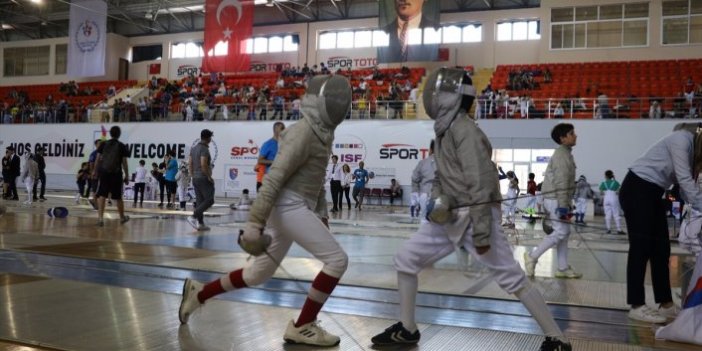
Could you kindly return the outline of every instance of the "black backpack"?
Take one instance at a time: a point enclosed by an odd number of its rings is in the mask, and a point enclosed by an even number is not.
[[[108,173],[120,173],[122,168],[122,155],[120,146],[121,143],[117,140],[112,139],[105,142],[101,156],[101,171]]]

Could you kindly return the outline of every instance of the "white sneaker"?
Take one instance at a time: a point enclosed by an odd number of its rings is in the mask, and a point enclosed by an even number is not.
[[[633,308],[629,311],[628,316],[631,319],[649,323],[657,323],[659,324],[667,322],[667,318],[663,316],[657,311],[652,309],[645,305],[638,308]]]
[[[204,285],[201,283],[194,280],[187,278],[184,283],[182,295],[182,299],[179,310],[179,319],[182,324],[187,324],[189,318],[192,313],[198,308],[202,305],[199,301],[197,297],[198,294],[202,289]]]
[[[189,224],[195,229],[198,230],[199,228],[199,224],[197,220],[194,216],[188,216],[186,219]]]
[[[525,268],[526,275],[529,277],[534,277],[535,275],[535,267],[537,262],[535,259],[531,258],[528,251],[526,251],[523,256],[523,257]]]
[[[571,266],[568,266],[567,270],[561,271],[562,270],[557,270],[554,276],[557,278],[566,279],[579,279],[583,276],[582,273],[577,272],[573,270]]]
[[[301,326],[299,328],[294,326],[294,321],[291,320],[286,329],[284,336],[284,340],[289,343],[298,344],[305,344],[319,346],[334,346],[340,344],[340,339],[338,336],[330,334],[319,325],[320,321],[314,321]]]
[[[668,319],[675,319],[680,311],[680,307],[676,306],[678,305],[672,305],[674,306],[668,308],[660,307],[659,306],[658,312],[660,315]]]

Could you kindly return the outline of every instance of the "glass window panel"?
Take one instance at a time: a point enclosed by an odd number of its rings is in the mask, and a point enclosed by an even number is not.
[[[641,20],[639,21],[627,21],[623,22],[623,46],[643,46],[647,45],[647,20]]]
[[[663,16],[686,15],[688,14],[688,0],[677,0],[673,1],[663,1],[662,8],[663,12]]]
[[[463,28],[463,33],[462,40],[464,43],[477,42],[482,42],[482,25],[468,25]]]
[[[663,44],[686,44],[688,41],[688,18],[672,18],[668,19],[663,19]]]
[[[337,33],[333,32],[327,32],[329,33],[324,33],[319,36],[319,49],[332,49],[336,48],[337,39]]]
[[[690,39],[690,43],[702,43],[702,16],[691,16],[690,19],[690,33],[689,35]]]
[[[185,44],[185,57],[187,58],[191,58],[202,57],[202,48],[198,44],[190,42]]]
[[[354,32],[350,31],[346,31],[342,32],[338,32],[337,35],[337,48],[353,48],[354,42]]]
[[[424,28],[424,43],[427,44],[437,44],[441,43],[442,31],[441,27],[437,29],[430,27],[426,27],[428,28]]]
[[[548,163],[554,151],[554,149],[532,149],[532,162],[535,162]]]
[[[500,41],[508,41],[512,40],[512,23],[506,22],[508,23],[499,23],[497,26],[497,40]]]
[[[449,26],[447,26],[443,27],[443,37],[442,42],[445,43],[460,43],[461,39],[462,31],[460,27],[453,25]]]
[[[418,28],[414,29],[410,29],[408,32],[408,45],[421,45],[422,43],[422,30],[421,28]]]
[[[602,20],[615,19],[621,19],[623,15],[623,7],[620,3],[615,5],[608,5],[600,6],[600,14],[599,18]]]
[[[254,52],[255,54],[262,53],[266,53],[268,49],[268,38],[262,37],[257,37],[259,38],[254,38]]]
[[[389,42],[389,35],[383,31],[381,30],[374,30],[373,33],[373,46],[376,47],[383,47],[388,46]]]
[[[578,21],[596,20],[598,15],[598,7],[596,6],[584,6],[582,7],[576,7],[575,12],[575,20]]]
[[[274,53],[282,52],[283,50],[283,38],[282,38],[278,36],[274,36],[269,38],[268,39],[268,52]]]
[[[574,17],[574,10],[571,6],[570,8],[553,8],[551,11],[551,22],[569,22],[573,21]]]
[[[514,161],[517,162],[529,162],[531,159],[531,149],[514,149]]]
[[[354,41],[354,47],[358,48],[369,47],[372,45],[372,31],[367,30],[369,31],[359,31],[355,32]]]
[[[498,162],[510,162],[513,160],[512,149],[498,149],[496,150],[495,151],[495,161]]]
[[[283,46],[283,51],[287,52],[291,52],[298,51],[298,43],[294,43],[293,41],[293,37],[292,35],[288,35],[284,37]]]
[[[253,39],[251,38],[245,40],[245,53],[250,54],[254,53],[253,52]]]
[[[554,49],[558,49],[563,48],[563,25],[552,25],[551,34],[551,48]]]
[[[624,18],[644,18],[648,17],[649,11],[649,3],[633,3],[631,4],[625,4],[625,9]]]
[[[690,5],[690,13],[693,14],[702,14],[702,0],[691,0]]]
[[[215,45],[214,50],[214,56],[224,56],[228,54],[228,42],[224,41],[220,41]]]
[[[540,29],[540,21],[529,21],[528,24],[528,39],[531,40],[537,40],[541,38]]]
[[[574,25],[572,24],[564,24],[563,27],[563,48],[573,48],[574,46]]]
[[[600,23],[599,30],[599,41],[600,47],[618,47],[622,46],[622,22],[616,21],[614,22],[604,22]]]
[[[55,74],[66,74],[67,70],[67,44],[58,44],[56,46],[55,69]]]
[[[172,58],[184,58],[185,56],[185,45],[186,44],[182,43],[180,44],[172,45],[171,59]]]
[[[512,29],[513,31],[512,36],[512,40],[526,40],[528,36],[528,26],[527,22],[516,22],[512,23]]]
[[[578,23],[580,24],[575,24],[574,29],[574,43],[573,47],[576,48],[582,48],[586,47],[586,37],[587,25],[584,23]]]

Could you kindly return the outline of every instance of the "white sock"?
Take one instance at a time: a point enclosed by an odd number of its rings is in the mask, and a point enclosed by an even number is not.
[[[400,297],[400,320],[405,328],[409,331],[413,333],[417,330],[417,326],[415,320],[416,297],[418,288],[418,280],[417,276],[406,273],[398,272],[397,276],[398,278],[398,290]]]
[[[531,283],[527,281],[524,286],[515,293],[515,296],[517,296],[533,317],[537,322],[546,336],[556,338],[564,342],[569,342],[561,330],[556,323],[541,294]]]

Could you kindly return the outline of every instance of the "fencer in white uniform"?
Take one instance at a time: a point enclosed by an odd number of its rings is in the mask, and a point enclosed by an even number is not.
[[[419,162],[413,171],[412,176],[412,190],[410,208],[412,218],[418,217],[422,223],[426,223],[426,207],[428,198],[431,193],[432,185],[435,175],[434,140],[432,140],[430,144],[429,153],[428,157]]]
[[[620,183],[616,180],[612,171],[608,169],[605,173],[605,181],[601,183],[599,188],[601,193],[603,194],[603,204],[605,215],[605,222],[608,234],[611,234],[611,225],[612,219],[614,219],[618,234],[626,234],[622,229],[620,213],[621,209],[619,201],[619,195]]]
[[[505,223],[502,225],[510,228],[515,228],[515,218],[516,208],[519,191],[518,179],[513,171],[509,171],[505,174],[509,182],[506,197],[502,202],[506,212],[505,219]]]
[[[180,205],[180,209],[184,211],[186,210],[187,201],[188,197],[188,188],[191,182],[192,177],[190,176],[187,163],[185,162],[181,162],[178,172],[175,177],[177,184],[177,193]]]
[[[32,192],[34,184],[39,175],[38,166],[37,162],[34,159],[32,154],[26,153],[24,157],[23,168],[21,175],[21,178],[25,185],[28,194],[27,200],[23,204],[28,206],[32,204],[33,201]]]
[[[293,243],[296,243],[323,263],[321,271],[313,281],[306,300],[297,321],[290,321],[284,335],[285,341],[320,346],[332,346],[340,343],[340,338],[327,332],[318,324],[317,315],[347,268],[348,256],[330,232],[327,220],[328,216],[324,188],[326,168],[331,152],[335,129],[344,119],[351,105],[351,87],[348,79],[340,75],[327,76],[315,76],[309,83],[301,107],[304,118],[285,130],[280,136],[278,153],[250,210],[250,216],[239,239],[241,247],[255,257],[249,264],[205,285],[189,279],[184,283],[183,298],[179,312],[181,323],[187,323],[192,312],[208,299],[226,291],[262,284],[273,275]]]
[[[547,336],[540,349],[549,351],[573,349],[555,322],[539,291],[529,281],[515,259],[507,238],[501,228],[501,200],[496,165],[491,161],[492,149],[487,137],[467,114],[475,98],[475,89],[469,76],[459,69],[440,68],[431,73],[427,78],[423,95],[424,105],[429,116],[434,120],[436,174],[427,212],[430,222],[422,224],[409,240],[405,242],[394,257],[394,265],[398,273],[398,284],[400,308],[399,321],[371,339],[374,345],[414,344],[420,340],[420,334],[415,319],[415,301],[417,293],[419,272],[455,251],[457,247],[462,247],[488,268],[497,284],[506,291],[516,295],[530,312]]]

